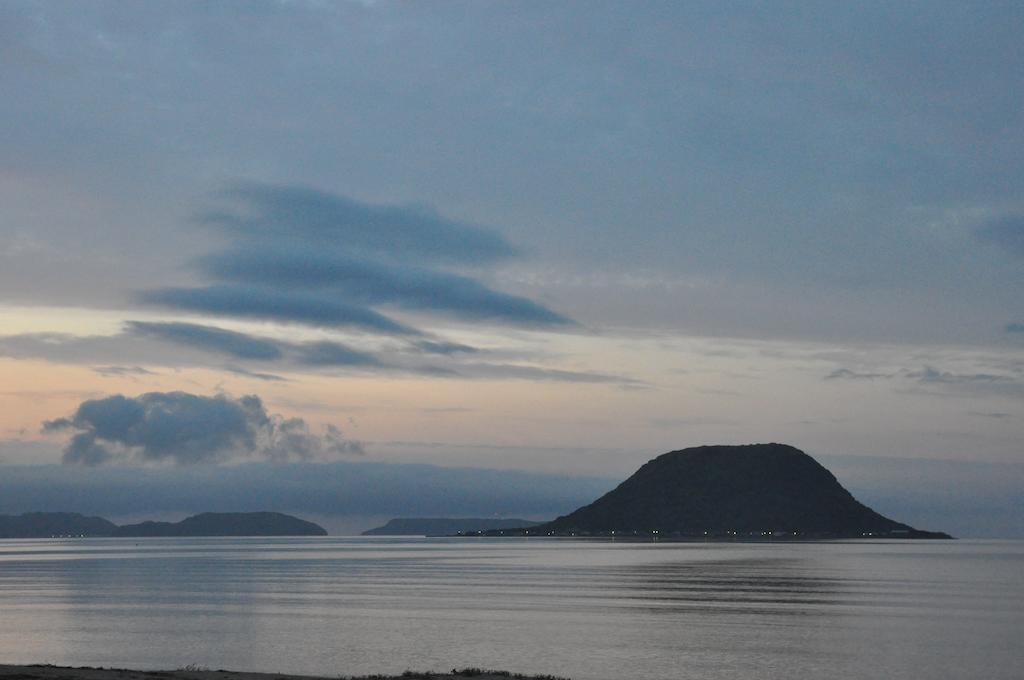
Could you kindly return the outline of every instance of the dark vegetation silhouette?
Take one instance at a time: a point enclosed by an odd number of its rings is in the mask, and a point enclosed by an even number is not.
[[[500,670],[493,670],[474,667],[452,669],[450,673],[441,673],[433,671],[418,671],[406,670],[399,676],[395,676],[383,674],[375,674],[360,676],[343,677],[339,680],[440,680],[444,678],[461,678],[470,677],[490,679],[531,680],[569,680],[565,677],[544,674],[540,675],[530,675]]]
[[[0,538],[34,538],[60,536],[110,536],[118,529],[117,525],[100,517],[87,517],[77,513],[57,512],[30,512],[18,516],[0,515]]]
[[[0,538],[97,537],[158,537],[243,536],[327,536],[326,530],[316,524],[285,514],[273,512],[227,513],[202,513],[175,523],[147,521],[142,523],[119,526],[101,517],[87,517],[77,513],[57,513],[35,512],[16,516],[0,515]]]
[[[594,502],[548,523],[515,531],[486,531],[485,535],[628,536],[694,538],[812,539],[880,537],[887,538],[951,538],[945,533],[919,530],[885,517],[857,501],[828,470],[804,452],[789,445],[772,443],[737,446],[703,446],[670,452],[649,461],[623,483]]]

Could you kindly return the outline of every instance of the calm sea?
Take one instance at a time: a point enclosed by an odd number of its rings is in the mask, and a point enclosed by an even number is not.
[[[847,542],[804,544],[639,544],[558,540],[329,538],[297,539],[141,539],[0,541],[0,662],[174,668],[190,664],[218,668],[329,675],[480,666],[588,679],[687,678],[702,679],[1018,679],[1024,677],[1024,542]]]

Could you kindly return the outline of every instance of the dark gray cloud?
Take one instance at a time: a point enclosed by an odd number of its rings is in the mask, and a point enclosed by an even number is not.
[[[693,418],[678,417],[674,418],[652,418],[647,421],[651,426],[668,429],[687,427],[695,427],[733,425],[739,424],[736,420],[724,418],[709,418],[699,417]]]
[[[162,366],[204,366],[267,381],[284,380],[281,376],[231,364],[225,366],[210,359],[206,352],[225,353],[230,347],[240,359],[247,353],[264,354],[275,358],[254,359],[261,364],[269,363],[299,371],[336,368],[369,369],[394,373],[470,379],[511,379],[615,384],[621,386],[641,387],[644,383],[625,376],[597,372],[573,371],[528,364],[504,364],[462,360],[460,355],[476,355],[480,351],[466,345],[440,340],[416,340],[405,346],[376,354],[351,347],[338,341],[288,342],[197,324],[149,322],[129,322],[128,331],[119,335],[82,337],[64,334],[25,334],[0,337],[0,356],[89,363],[116,358],[123,360],[143,361]],[[171,339],[182,346],[181,354],[172,354],[149,343],[152,339]],[[135,370],[117,370],[106,375],[124,374],[147,375]],[[138,332],[140,324],[147,332]]]
[[[145,302],[170,308],[221,316],[254,318],[306,324],[325,327],[349,327],[372,332],[399,335],[419,335],[418,331],[408,326],[392,320],[369,308],[344,302],[334,295],[304,291],[298,292],[255,286],[216,285],[206,287],[184,288],[166,288],[142,292],[138,297]]]
[[[869,380],[892,377],[891,374],[866,372],[858,372],[845,368],[839,368],[824,377],[825,380]]]
[[[1005,331],[1008,333],[1024,333],[1024,323],[1018,322],[1006,324]]]
[[[219,360],[210,354],[223,354],[219,342],[208,349],[200,340],[202,333],[192,335],[190,343],[177,342],[170,348],[155,334],[145,334],[134,332],[129,324],[126,331],[115,335],[90,336],[50,333],[35,333],[0,336],[0,356],[43,360],[64,363],[86,363],[111,362],[94,368],[95,372],[108,376],[132,376],[143,378],[152,372],[152,366],[180,367],[193,366],[220,367]],[[253,346],[276,341],[240,333],[239,343],[253,342]],[[215,338],[222,329],[199,326],[208,329]],[[289,347],[286,343],[279,343],[282,352]],[[122,365],[127,361],[134,365]]]
[[[240,359],[273,360],[281,358],[282,350],[275,342],[262,339],[246,334],[209,326],[178,322],[150,322],[128,321],[127,326],[128,332],[210,351],[221,352]]]
[[[459,343],[447,341],[439,341],[424,340],[412,342],[412,347],[421,352],[430,354],[449,355],[466,353],[471,354],[479,352],[478,348]]]
[[[116,336],[81,336],[65,333],[48,333],[28,333],[0,336],[0,355],[13,358],[40,359],[57,362],[80,363],[108,363],[114,367],[123,362],[144,363],[158,362],[163,354],[165,361],[169,356],[144,338],[127,336],[123,334]]]
[[[237,184],[224,192],[224,197],[237,201],[237,209],[232,211],[210,211],[201,215],[201,220],[247,240],[254,238],[287,241],[298,238],[336,248],[344,252],[361,252],[401,261],[481,264],[496,261],[517,254],[517,250],[497,233],[478,226],[443,217],[429,207],[373,205],[308,187],[245,182]]]
[[[321,341],[302,344],[298,346],[297,361],[302,364],[313,366],[352,366],[379,367],[383,365],[379,359],[368,353],[355,350],[337,342],[327,341]]]
[[[836,369],[824,377],[825,380],[890,380],[912,385],[914,390],[923,391],[927,388],[948,390],[953,393],[1019,398],[1024,397],[1024,383],[1018,374],[978,372],[956,372],[925,365],[918,369],[902,369],[887,373],[877,372],[858,372],[843,368]]]
[[[904,375],[909,378],[925,384],[974,385],[980,384],[987,385],[1007,385],[1017,382],[1012,376],[984,373],[956,373],[942,370],[929,366],[924,366],[920,370],[910,371]]]
[[[824,377],[825,380],[864,380],[900,378],[913,380],[923,384],[951,384],[949,385],[1015,383],[1014,376],[986,373],[956,373],[925,365],[919,369],[902,369],[898,371],[888,373],[876,372],[859,372],[844,368],[836,369]]]
[[[144,375],[157,375],[154,372],[138,366],[119,366],[114,365],[110,366],[103,366],[95,367],[91,370],[101,375],[108,376],[121,376]]]
[[[417,330],[382,315],[375,307],[386,306],[420,312],[438,313],[463,320],[534,326],[570,327],[574,323],[567,317],[525,297],[497,291],[474,278],[442,267],[489,265],[518,253],[501,236],[479,227],[444,218],[424,208],[368,205],[345,197],[305,187],[267,185],[253,182],[236,186],[222,195],[234,204],[228,209],[203,214],[199,220],[226,233],[231,242],[226,248],[196,260],[197,270],[215,284],[192,288],[161,288],[141,293],[142,302],[206,314],[247,317],[331,327],[352,327],[371,332],[396,335],[417,335]]]
[[[223,370],[242,376],[270,382],[287,382],[287,379],[279,375],[263,372],[252,371],[232,364],[223,366]]]
[[[979,228],[977,234],[982,239],[1000,246],[1013,254],[1024,257],[1024,215],[1009,215],[988,222]]]
[[[209,397],[181,392],[151,392],[135,397],[120,395],[83,401],[72,416],[46,421],[42,430],[48,433],[73,432],[64,450],[64,463],[92,466],[115,462],[193,464],[222,462],[235,458],[265,458],[274,460],[305,459],[334,455],[347,455],[363,452],[359,444],[344,439],[339,429],[331,427],[322,435],[313,434],[303,419],[269,415],[258,396],[250,395],[235,399],[222,395]]]
[[[1012,417],[1011,414],[1004,412],[991,412],[973,411],[969,411],[968,415],[998,420],[1004,420]]]
[[[395,264],[356,257],[348,253],[335,252],[321,244],[303,249],[276,243],[269,243],[220,253],[203,259],[200,264],[202,271],[216,279],[248,285],[260,285],[302,290],[332,290],[348,302],[370,305],[389,304],[408,309],[445,312],[465,320],[486,320],[525,325],[570,325],[570,319],[526,298],[495,291],[470,277],[404,263]],[[407,254],[395,253],[403,258],[413,259]]]
[[[589,383],[636,387],[647,386],[644,382],[627,377],[595,372],[563,370],[530,365],[473,362],[469,363],[456,364],[453,369],[460,377],[476,378],[532,380]]]
[[[287,358],[296,364],[308,366],[346,366],[385,367],[383,363],[371,353],[357,350],[335,341],[323,341],[303,343],[285,342],[205,325],[176,322],[148,322],[128,321],[127,326],[129,333],[165,340],[199,349],[228,354],[236,358],[264,361],[275,361]],[[279,376],[255,373],[233,366],[227,369],[235,373],[266,380],[282,380]]]
[[[919,370],[907,372],[906,377],[916,381],[918,385],[928,388],[933,387],[947,389],[964,395],[981,396],[998,396],[1019,399],[1024,398],[1024,381],[1017,375],[986,373],[960,373],[941,370],[927,366]]]

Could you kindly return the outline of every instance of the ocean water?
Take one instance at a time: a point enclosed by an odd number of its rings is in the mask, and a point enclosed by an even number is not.
[[[995,541],[774,543],[630,543],[544,539],[406,539],[329,537],[281,539],[125,539],[0,541],[0,662],[174,669],[185,665],[331,676],[477,666],[588,679],[954,679],[1015,680],[1024,677],[1024,543]]]

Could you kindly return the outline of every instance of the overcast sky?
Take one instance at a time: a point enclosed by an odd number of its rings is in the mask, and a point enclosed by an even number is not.
[[[195,466],[417,463],[618,479],[663,451],[706,443],[787,442],[861,475],[870,459],[943,461],[926,484],[954,490],[966,464],[1017,470],[1024,461],[1024,47],[1021,3],[764,3],[12,2],[0,7],[0,465],[63,465],[61,484],[98,466],[149,475]],[[1020,511],[1022,497],[1000,490],[1000,498]]]

